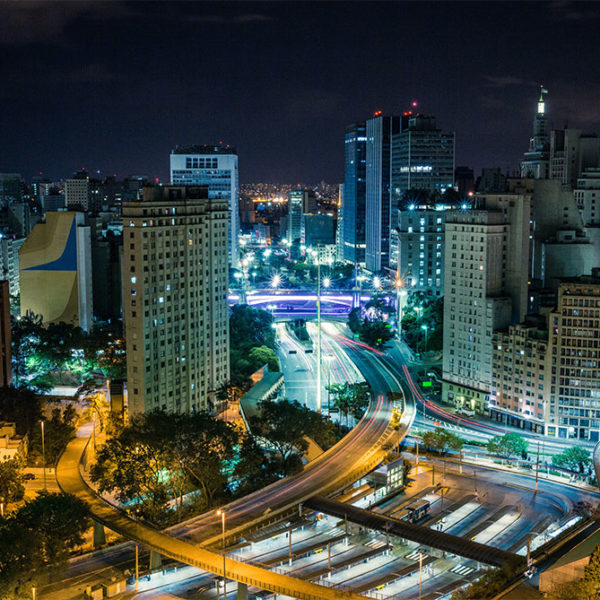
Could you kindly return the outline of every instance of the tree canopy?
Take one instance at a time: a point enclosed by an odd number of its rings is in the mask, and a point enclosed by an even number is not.
[[[508,433],[503,436],[495,436],[487,443],[487,448],[490,453],[507,459],[514,456],[519,457],[526,453],[529,445],[528,441],[518,434],[516,433]]]
[[[424,445],[428,448],[444,454],[450,449],[455,450],[461,450],[464,444],[464,440],[454,433],[438,426],[435,431],[428,431],[424,433],[422,437]]]
[[[587,470],[592,465],[592,459],[589,451],[586,449],[579,446],[572,446],[565,449],[560,454],[554,455],[553,454],[552,461],[554,465],[568,469],[572,471],[577,471],[581,473]]]
[[[9,518],[0,521],[0,600],[7,600],[31,598],[31,589],[43,576],[48,567],[56,571],[62,570],[72,549],[83,543],[83,535],[91,524],[86,503],[71,494],[40,492],[34,500],[28,502]]]

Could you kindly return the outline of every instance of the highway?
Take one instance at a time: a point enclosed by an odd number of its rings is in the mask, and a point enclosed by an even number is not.
[[[282,480],[222,508],[227,515],[228,537],[235,537],[251,523],[257,524],[291,509],[300,502],[318,493],[329,493],[357,479],[375,467],[387,452],[385,448],[392,441],[405,436],[414,418],[414,403],[407,401],[399,431],[394,432],[389,426],[393,404],[387,397],[388,391],[398,391],[399,385],[394,375],[380,363],[375,355],[353,348],[352,353],[373,391],[373,398],[365,415],[356,427],[335,446],[307,465],[303,471],[295,476]],[[68,446],[57,466],[56,476],[62,490],[74,494],[88,502],[92,513],[97,520],[128,538],[173,559],[219,575],[224,575],[223,556],[201,547],[220,540],[221,519],[213,511],[161,532],[132,519],[96,495],[83,479],[79,466],[90,437],[77,437]],[[226,577],[248,585],[298,598],[359,598],[356,594],[321,586],[227,558]]]

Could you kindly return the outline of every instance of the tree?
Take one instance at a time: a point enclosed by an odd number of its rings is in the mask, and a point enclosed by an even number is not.
[[[274,351],[266,345],[262,345],[251,349],[248,355],[249,360],[251,364],[256,365],[257,369],[266,364],[270,371],[279,371],[280,369],[279,361]]]
[[[461,450],[464,444],[464,440],[457,435],[443,428],[439,427],[434,431],[428,431],[424,433],[422,437],[425,447],[436,451],[443,454],[449,449],[456,450]]]
[[[365,319],[360,331],[360,336],[361,340],[370,346],[378,348],[384,347],[385,343],[394,337],[395,333],[388,322],[378,320],[372,321]]]
[[[584,448],[577,446],[573,446],[565,449],[561,454],[555,455],[552,458],[553,464],[559,467],[563,467],[573,471],[584,472],[592,463],[590,452]]]
[[[507,459],[513,456],[521,456],[527,452],[529,443],[517,433],[508,433],[503,436],[495,436],[488,442],[487,447],[489,453],[494,454]]]
[[[359,307],[354,307],[350,312],[348,318],[348,325],[350,329],[353,333],[360,333],[362,325],[361,310]]]
[[[137,415],[99,450],[97,462],[91,469],[91,476],[102,491],[115,492],[120,502],[134,504],[134,510],[141,516],[155,523],[165,522],[169,517],[167,509],[169,500],[174,500],[178,511],[182,508],[184,494],[200,489],[199,507],[210,509],[225,493],[228,482],[228,463],[232,461],[239,438],[239,432],[230,424],[214,418],[207,413],[177,414],[155,411],[141,415]]]
[[[20,598],[31,598],[31,589],[42,575],[42,571],[49,567],[54,571],[62,571],[72,548],[83,543],[83,535],[91,524],[87,504],[71,494],[40,492],[37,498],[27,503],[13,515],[0,523],[0,599],[5,600]]]
[[[55,464],[69,442],[75,435],[77,414],[71,403],[62,410],[57,407],[52,410],[50,419],[43,418],[44,424],[44,440],[46,464],[51,465]],[[37,425],[30,434],[30,451],[41,456],[43,452],[42,443],[41,426]]]
[[[22,475],[23,461],[19,458],[8,459],[0,462],[0,500],[5,506],[11,503],[23,500],[25,489],[22,482]]]
[[[363,415],[369,403],[370,398],[369,393],[369,388],[368,384],[364,382],[354,383],[349,385],[350,396],[349,399],[349,410],[353,417],[358,421]]]
[[[333,401],[334,405],[339,411],[345,415],[346,420],[346,424],[348,427],[348,414],[351,408],[351,396],[352,396],[349,383],[345,382],[343,383],[335,384],[331,384],[328,389],[333,397]]]

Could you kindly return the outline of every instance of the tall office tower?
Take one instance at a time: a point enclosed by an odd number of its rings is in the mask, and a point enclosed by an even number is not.
[[[204,185],[208,186],[209,199],[227,199],[229,212],[228,231],[228,258],[230,266],[237,267],[239,256],[238,236],[240,228],[239,219],[239,191],[238,156],[235,148],[227,146],[194,145],[190,146],[178,146],[171,152],[170,161],[170,170],[171,184],[191,186]]]
[[[341,231],[343,252],[342,256],[343,260],[359,265],[365,265],[365,230],[366,208],[366,123],[362,121],[348,126],[345,131],[345,144],[344,148],[345,170],[344,188],[342,200],[343,226]]]
[[[590,168],[585,171],[577,181],[577,186],[574,191],[574,195],[577,207],[580,213],[584,226],[589,226],[596,227],[600,226],[600,169],[596,168]]]
[[[0,208],[5,208],[13,202],[20,202],[22,199],[22,187],[20,174],[14,173],[0,173]]]
[[[454,185],[455,143],[454,133],[446,133],[437,128],[434,117],[428,117],[408,111],[402,117],[402,130],[393,136],[392,157],[392,222],[390,252],[390,267],[396,270],[397,275],[404,280],[410,279],[410,285],[416,287],[416,291],[430,291],[437,295],[443,295],[443,242],[444,220],[443,214],[432,214],[434,210],[441,211],[452,207],[445,206],[443,201],[429,197],[435,192],[442,194]]]
[[[455,136],[453,132],[444,132],[436,126],[435,117],[418,114],[414,114],[410,111],[403,114],[401,124],[401,131],[394,134],[393,141],[392,173],[393,193],[397,204],[405,192],[416,189],[442,193],[454,185],[455,156]]]
[[[288,192],[288,212],[286,236],[290,249],[293,245],[298,246],[304,242],[304,214],[312,211],[316,209],[316,198],[313,191],[300,186]]]
[[[550,315],[550,346],[551,360],[550,405],[548,428],[548,434],[563,438],[587,439],[596,443],[600,437],[600,268],[594,268],[591,275],[579,277],[561,282],[558,288],[557,310]]]
[[[343,240],[343,206],[344,184],[340,184],[339,186],[337,210],[337,217],[335,237],[336,249],[336,261],[344,261],[343,253],[344,251]]]
[[[483,167],[481,176],[477,179],[477,192],[482,193],[502,193],[507,191],[507,176],[501,172],[501,168],[498,167],[494,168],[489,168]]]
[[[143,199],[123,203],[123,309],[126,337],[129,410],[133,413],[162,409],[175,412],[186,412],[211,409],[218,389],[229,380],[229,330],[227,296],[228,274],[228,198],[211,198],[208,186],[166,186],[143,188]]]
[[[5,235],[0,238],[0,276],[9,282],[9,295],[14,296],[19,295],[20,291],[19,258],[19,250],[25,241],[24,237],[20,238],[13,236],[7,236]]]
[[[388,267],[390,259],[390,236],[392,213],[392,137],[400,131],[400,118],[395,116],[386,116],[378,115],[366,121],[366,154],[365,199],[366,215],[365,238],[365,268],[372,272],[378,272]]]
[[[529,150],[524,153],[524,157],[521,163],[521,177],[526,177],[538,179],[544,179],[548,177],[549,173],[549,161],[550,141],[548,120],[546,110],[545,96],[548,92],[543,87],[540,92],[540,96],[537,105],[537,110],[534,118],[533,131],[533,135],[530,139]]]
[[[548,351],[548,330],[546,317],[526,321],[521,324],[510,325],[504,329],[495,331],[492,340],[493,363],[492,370],[492,381],[490,401],[490,413],[493,418],[501,422],[528,430],[542,433],[546,432],[545,425],[548,413],[550,393],[550,376],[549,371],[551,355]]]
[[[11,330],[10,300],[9,287],[9,282],[5,280],[0,280],[0,387],[8,386],[12,385],[13,380],[12,373]]]
[[[481,210],[462,210],[450,211],[446,214],[445,243],[443,378],[442,392],[444,400],[482,412],[488,409],[492,379],[492,334],[494,330],[522,321],[527,307],[528,260],[523,260],[529,253],[529,219],[530,205],[528,196],[508,195],[481,199]]]
[[[586,169],[598,167],[600,151],[600,139],[594,134],[582,134],[581,130],[567,128],[562,130],[555,130],[551,131],[550,150],[550,178],[560,181],[564,185],[568,185],[575,189],[578,179]]]
[[[74,174],[72,178],[66,180],[64,188],[65,194],[65,201],[67,210],[77,210],[87,212],[89,208],[90,192],[89,176],[87,172],[81,171]]]
[[[89,330],[93,324],[91,238],[89,226],[84,226],[84,214],[75,212],[49,212],[46,216],[46,223],[36,224],[19,251],[21,316],[29,311],[42,316],[44,323],[58,323],[62,321]]]

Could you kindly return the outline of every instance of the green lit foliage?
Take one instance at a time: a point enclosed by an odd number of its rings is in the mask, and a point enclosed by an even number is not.
[[[488,452],[506,459],[513,457],[520,457],[526,454],[529,444],[523,437],[516,433],[508,433],[503,436],[495,436],[488,442],[487,446]]]
[[[443,454],[449,450],[461,450],[464,444],[464,440],[457,435],[443,428],[439,427],[434,431],[428,431],[424,433],[422,437],[425,447]]]
[[[178,510],[182,508],[184,494],[200,489],[199,509],[209,508],[225,497],[228,481],[227,465],[234,456],[236,447],[240,440],[240,433],[230,424],[212,417],[208,413],[174,414],[157,411],[143,415],[137,415],[99,450],[96,464],[91,468],[91,477],[103,492],[114,492],[122,503],[131,503],[133,511],[152,522],[159,524],[166,523],[170,517],[167,510],[169,501],[173,500]]]
[[[346,425],[349,426],[348,418],[351,414],[357,421],[361,418],[369,403],[369,390],[368,386],[365,382],[355,383],[343,382],[345,383],[332,384],[327,388],[330,394],[333,404],[345,417]]]
[[[273,327],[273,317],[269,312],[246,305],[237,305],[232,308],[230,319],[230,348],[231,384],[243,390],[247,389],[250,385],[250,375],[267,363],[270,369],[279,370],[279,362],[273,350],[275,346],[275,333]]]
[[[592,463],[590,452],[586,449],[579,446],[573,446],[563,450],[561,454],[553,455],[552,460],[554,465],[568,469],[572,471],[576,471],[583,473],[591,467]]]
[[[395,332],[391,327],[389,322],[390,316],[395,311],[392,307],[388,305],[383,297],[379,296],[375,296],[362,308],[357,307],[352,309],[348,317],[348,325],[352,332],[358,334],[361,340],[370,346],[381,348],[391,339],[395,336]]]
[[[12,323],[12,349],[14,378],[16,386],[26,386],[38,391],[46,391],[58,384],[80,384],[97,372],[112,379],[122,378],[125,374],[125,353],[122,339],[118,339],[113,332],[105,328],[96,328],[88,333],[77,327],[64,323],[51,323],[45,326],[40,316],[29,313],[25,316],[15,318]]]
[[[41,492],[36,499],[29,502],[8,518],[0,521],[0,600],[32,598],[32,586],[37,586],[47,578],[49,573],[61,572],[64,568],[71,550],[82,543],[84,534],[91,524],[86,503],[70,494]]]
[[[403,310],[402,325],[402,334],[409,346],[416,351],[425,351],[425,333],[423,326],[427,326],[427,351],[441,351],[443,344],[443,299],[435,296],[429,292],[409,292],[407,303]]]

